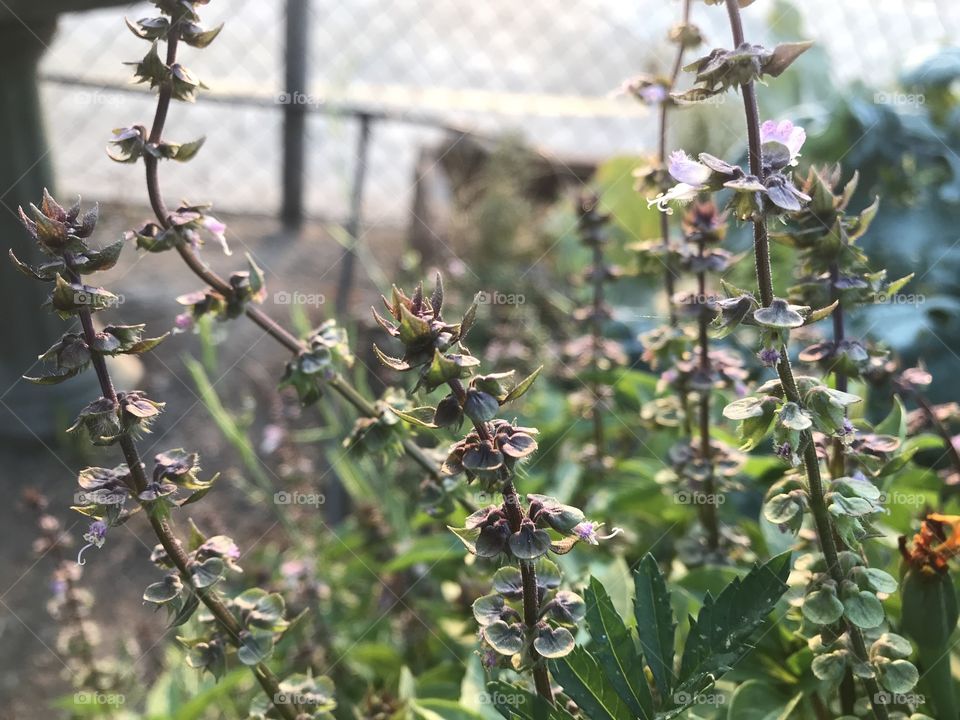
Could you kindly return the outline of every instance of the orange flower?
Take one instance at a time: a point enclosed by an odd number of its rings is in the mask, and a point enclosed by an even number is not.
[[[930,512],[922,522],[919,532],[913,537],[912,548],[907,548],[906,537],[901,535],[899,545],[902,556],[907,563],[925,572],[946,572],[948,561],[960,554],[960,515],[946,515]]]

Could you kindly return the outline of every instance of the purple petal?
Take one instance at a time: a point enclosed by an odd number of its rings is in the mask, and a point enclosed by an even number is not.
[[[784,120],[779,122],[768,120],[761,125],[761,142],[777,142],[787,147],[792,161],[797,157],[806,139],[806,134],[803,128],[795,125],[789,120]]]

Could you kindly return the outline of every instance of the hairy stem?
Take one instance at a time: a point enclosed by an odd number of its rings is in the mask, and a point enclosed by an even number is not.
[[[833,327],[833,340],[835,353],[845,338],[845,322],[844,311],[837,285],[839,277],[839,269],[837,263],[832,263],[830,267],[831,299],[838,303],[831,316]],[[841,438],[833,438],[832,443],[832,454],[830,460],[830,473],[832,478],[842,477],[846,474],[845,461],[845,448]],[[833,372],[836,390],[846,392],[848,388],[848,378],[845,372],[835,367]]]
[[[668,116],[671,105],[669,98],[660,103],[658,125],[658,164],[661,169],[665,168],[667,163],[667,150]],[[667,253],[665,262],[664,277],[664,286],[667,299],[670,326],[677,325],[677,316],[672,300],[675,290],[675,271]],[[683,42],[678,42],[678,48],[670,74],[668,92],[674,89],[682,67],[685,48]],[[664,213],[660,213],[660,229],[662,245],[665,249],[669,250],[670,232],[669,217]],[[689,23],[691,0],[683,0],[682,21],[684,25]]]
[[[701,460],[706,464],[707,474],[703,482],[704,500],[700,506],[701,521],[707,534],[708,550],[715,551],[719,546],[719,525],[717,513],[716,482],[712,460],[712,450],[710,429],[711,415],[711,391],[709,387],[699,391],[699,435]],[[699,369],[705,382],[711,380],[712,371],[709,353],[709,325],[710,319],[706,312],[706,272],[700,270],[697,274],[698,292],[698,304],[701,310],[698,316]],[[705,251],[705,242],[701,233],[697,243],[699,257],[703,259]]]
[[[810,503],[820,544],[831,578],[840,586],[845,579],[839,561],[837,546],[834,540],[834,530],[826,505],[818,457],[811,433],[806,430],[802,435],[803,461],[809,487]],[[771,305],[774,295],[766,221],[763,217],[755,217],[753,221],[755,262],[761,302],[764,307]],[[741,85],[748,135],[750,172],[758,178],[763,177],[759,114],[753,81]],[[776,368],[787,400],[800,404],[802,399],[797,387],[785,345],[781,350],[781,359]],[[745,42],[738,0],[725,0],[735,47]],[[880,689],[875,678],[863,679],[876,720],[887,720],[889,716],[886,707],[879,701]],[[860,662],[867,662],[867,651],[861,631],[849,622],[844,622],[854,654]]]
[[[600,379],[600,360],[602,352],[603,332],[604,284],[604,256],[602,244],[598,241],[593,243],[592,289],[593,293],[591,324],[592,351],[591,356],[591,368],[593,376],[591,387],[593,402],[591,413],[598,472],[602,473],[603,463],[605,456],[605,433],[603,413],[603,395],[606,391],[606,386]]]
[[[533,562],[518,560],[523,585],[523,612],[524,622],[529,632],[533,631],[539,620],[540,608],[536,574]],[[519,532],[523,518],[519,496],[510,477],[503,482],[502,493],[506,514],[512,532]],[[533,674],[535,686],[538,694],[552,704],[554,700],[548,671],[546,665],[535,649],[531,646],[530,650],[533,662]],[[462,408],[466,399],[466,390],[459,379],[452,379],[448,385]],[[486,422],[473,422],[474,427],[481,439],[488,442],[493,441]]]

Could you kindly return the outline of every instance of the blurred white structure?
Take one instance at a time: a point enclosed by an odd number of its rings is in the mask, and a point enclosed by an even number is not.
[[[671,49],[663,37],[680,12],[678,0],[585,0],[469,3],[462,0],[312,0],[310,92],[298,99],[311,104],[345,102],[412,113],[486,131],[517,129],[531,142],[556,153],[600,157],[650,146],[653,115],[626,100],[609,97],[620,81],[638,72],[653,72],[666,67]],[[208,102],[174,107],[168,127],[171,139],[186,140],[208,133],[209,143],[190,166],[164,168],[168,193],[177,198],[177,188],[213,188],[220,207],[275,212],[279,204],[282,51],[284,2],[232,1],[211,3],[202,10],[211,24],[230,18],[224,32],[208,50],[184,52],[184,60],[211,88],[211,94],[259,97],[263,108]],[[795,4],[803,16],[807,35],[821,42],[836,62],[838,82],[867,76],[872,85],[890,84],[910,55],[960,33],[960,3],[948,0],[804,0]],[[50,83],[44,88],[48,122],[61,189],[107,200],[143,201],[138,170],[109,162],[102,150],[112,128],[149,120],[152,104],[150,97]],[[44,73],[112,84],[129,83],[130,69],[120,63],[140,58],[146,46],[123,27],[122,13],[136,19],[151,13],[152,5],[138,2],[127,8],[66,15],[43,65]],[[364,214],[372,222],[406,223],[418,147],[439,137],[440,130],[395,121],[374,125]],[[307,207],[312,215],[342,219],[348,207],[356,123],[352,118],[310,114]],[[769,42],[790,15],[781,2],[758,0],[745,14],[749,39]],[[693,16],[712,44],[729,44],[725,11],[696,1]]]

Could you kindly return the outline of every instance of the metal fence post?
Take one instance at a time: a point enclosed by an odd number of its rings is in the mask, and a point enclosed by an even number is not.
[[[356,254],[356,246],[361,228],[363,197],[368,160],[370,138],[373,120],[371,115],[362,113],[357,116],[360,123],[356,149],[356,161],[354,171],[349,215],[345,228],[350,244],[346,249],[341,261],[341,270],[336,294],[335,311],[337,317],[345,317],[350,293],[352,289]]]
[[[283,194],[281,216],[284,224],[290,227],[298,227],[302,224],[304,213],[304,190],[305,172],[304,167],[306,120],[309,98],[307,94],[308,76],[309,0],[286,0],[284,65],[284,93],[280,100],[285,104],[283,117],[282,190]]]

